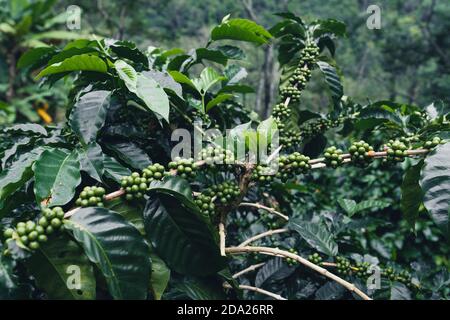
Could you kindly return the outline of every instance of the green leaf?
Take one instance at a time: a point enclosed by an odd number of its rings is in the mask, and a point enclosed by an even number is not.
[[[7,169],[3,170],[0,174],[0,209],[3,207],[7,198],[19,189],[33,176],[32,165],[41,154],[44,150],[41,148],[36,148],[30,152],[20,155],[17,160],[12,163]]]
[[[38,203],[45,201],[48,206],[53,206],[64,205],[71,201],[75,193],[76,187],[81,183],[80,166],[78,159],[78,154],[76,150],[70,152],[63,149],[52,149],[50,150],[45,150],[34,164],[33,169],[35,176],[34,192]]]
[[[147,69],[149,65],[148,57],[138,49],[135,44],[129,41],[116,41],[108,47],[120,58],[125,58],[132,61],[136,63],[141,63]]]
[[[104,165],[104,172],[106,176],[108,176],[117,182],[120,183],[123,177],[125,177],[131,175],[131,171],[127,168],[121,165],[118,161],[113,158],[108,156],[104,156],[103,167]]]
[[[148,200],[144,212],[144,218],[146,233],[157,253],[169,266],[173,270],[179,273],[203,276],[213,274],[224,268],[225,264],[225,260],[220,255],[219,248],[211,231],[208,225],[199,217],[200,213],[178,201],[174,197],[159,193],[160,194],[152,194]]]
[[[419,209],[423,201],[423,197],[422,190],[419,183],[420,173],[424,163],[423,160],[411,167],[405,173],[401,187],[401,199],[400,203],[401,209],[411,228],[415,229],[415,224],[419,214]]]
[[[214,62],[221,64],[225,66],[227,64],[228,58],[222,51],[218,50],[213,50],[205,48],[199,48],[195,50],[195,54],[196,60],[197,62],[202,63],[203,60],[206,60]]]
[[[193,82],[196,88],[201,94],[205,94],[210,88],[221,81],[226,80],[226,78],[222,76],[216,71],[212,68],[210,67],[206,67],[208,68],[203,69],[198,79],[194,79]]]
[[[317,64],[319,68],[322,72],[324,74],[325,80],[331,93],[332,98],[335,103],[339,102],[341,98],[343,95],[343,87],[340,79],[335,68],[326,62],[322,61],[318,61]]]
[[[182,93],[182,89],[181,85],[174,80],[170,75],[169,73],[156,70],[149,70],[151,71],[146,71],[142,72],[143,75],[147,77],[151,78],[157,82],[163,89],[168,90],[169,90],[175,93],[178,97],[183,98]]]
[[[226,298],[223,287],[221,281],[214,277],[187,277],[175,284],[175,288],[185,293],[187,297],[193,300],[225,300]]]
[[[46,129],[42,126],[38,124],[35,124],[29,123],[27,124],[18,124],[10,127],[4,128],[5,133],[6,132],[11,132],[9,131],[20,133],[28,133],[40,135],[45,136],[48,134]]]
[[[137,96],[144,101],[144,102],[149,109],[164,119],[169,123],[169,100],[167,95],[161,86],[154,80],[142,74],[138,74],[137,81]]]
[[[117,60],[114,64],[116,70],[119,76],[124,82],[126,86],[130,92],[137,93],[137,80],[138,74],[133,67],[122,60]]]
[[[12,257],[0,253],[0,300],[21,299],[25,299],[25,296],[22,294],[19,281],[21,280],[15,275],[14,270],[16,264]],[[0,243],[0,247],[1,253],[6,249]]]
[[[434,222],[441,228],[446,236],[450,237],[449,211],[450,201],[450,147],[450,143],[446,143],[446,144],[438,146],[432,154],[426,157],[421,176],[420,183],[424,196],[424,204]]]
[[[96,296],[96,282],[92,265],[85,255],[82,249],[73,241],[67,236],[63,236],[41,245],[40,249],[35,252],[27,263],[28,268],[30,272],[36,280],[37,286],[45,292],[50,299],[79,300],[93,300]],[[81,280],[78,284],[72,281]]]
[[[109,292],[114,299],[146,299],[148,291],[148,284],[150,280],[151,264],[148,254],[149,250],[148,246],[138,230],[129,223],[119,214],[104,208],[83,208],[77,210],[70,220],[65,220],[65,227],[73,232],[74,237],[81,245],[90,261],[96,264],[102,273],[108,286]]]
[[[250,20],[244,19],[230,19],[225,21],[221,24],[213,29],[211,33],[211,39],[215,41],[220,40],[228,39],[229,40],[236,40],[256,43],[259,44],[263,44],[267,43],[272,36],[265,28],[261,26]]]
[[[151,253],[150,257],[152,261],[152,271],[151,275],[150,284],[151,290],[155,299],[160,300],[167,286],[170,279],[170,274],[171,274],[170,270],[164,262],[157,254]]]
[[[132,142],[124,142],[119,141],[115,142],[110,142],[104,146],[114,152],[120,160],[124,161],[128,165],[133,168],[139,169],[141,170],[148,166],[152,163],[147,153],[134,143]]]
[[[122,216],[130,223],[143,235],[145,234],[143,217],[142,213],[143,209],[143,206],[139,204],[134,204],[132,205],[128,202],[121,198],[117,198],[107,202],[106,208],[119,214]]]
[[[345,23],[342,22],[334,19],[329,19],[325,20],[321,20],[317,21],[318,27],[315,29],[313,34],[315,38],[319,38],[319,37],[327,34],[331,34],[338,37],[342,37],[346,35],[346,27]]]
[[[182,73],[178,71],[169,71],[169,73],[176,82],[183,84],[185,84],[196,90],[197,90],[197,88],[195,84],[185,75]]]
[[[85,145],[95,142],[99,131],[103,126],[106,118],[107,110],[110,104],[111,92],[102,90],[100,91],[92,91],[87,93],[80,97],[78,101],[75,104],[70,115],[69,122],[71,127]]]
[[[263,287],[264,284],[270,280],[276,280],[274,279],[284,278],[291,274],[295,270],[294,268],[290,268],[284,263],[282,258],[277,257],[267,261],[265,265],[259,269],[256,275],[255,280],[255,287]]]
[[[315,294],[316,300],[335,300],[340,299],[345,292],[345,288],[341,285],[336,282],[332,281],[329,281],[318,289],[317,290]]]
[[[289,228],[299,233],[302,238],[312,247],[317,250],[329,256],[336,256],[338,252],[338,247],[336,243],[333,239],[333,235],[320,223],[314,223],[297,219],[291,219],[288,225]]]
[[[233,98],[233,95],[231,94],[219,94],[213,99],[208,102],[206,106],[206,112],[207,112],[213,108],[215,106],[223,102],[232,98]]]
[[[246,70],[246,69],[236,65],[229,65],[224,71],[224,75],[226,76],[227,80],[226,84],[229,85],[237,84],[240,80],[244,79],[248,74]]]
[[[398,282],[394,282],[391,287],[390,296],[390,300],[410,300],[412,299],[411,292],[407,286],[402,283]]]
[[[42,70],[37,76],[38,79],[49,75],[61,73],[65,72],[78,71],[91,71],[105,73],[107,72],[107,66],[105,62],[100,58],[96,56],[87,54],[83,54],[68,58],[61,62],[56,63],[49,66]]]
[[[42,61],[42,59],[50,54],[55,52],[55,49],[51,47],[39,47],[30,50],[24,53],[19,59],[17,65],[18,68],[21,69],[34,65],[35,65],[41,61]]]
[[[77,149],[78,153],[78,159],[81,165],[81,170],[89,174],[91,177],[99,182],[103,182],[101,178],[104,173],[104,155],[102,150],[100,146],[94,142],[84,147],[86,148],[81,148],[81,147]]]
[[[216,49],[220,51],[229,59],[241,60],[246,58],[245,52],[241,49],[238,47],[230,45],[224,45],[222,46],[218,46]]]
[[[359,203],[356,203],[356,201],[349,199],[339,199],[338,202],[341,207],[346,211],[349,217],[351,217],[355,214],[359,212],[363,211],[367,209],[376,208],[381,209],[386,207],[389,206],[389,202],[387,202],[383,200],[369,200],[363,201]]]
[[[227,85],[223,87],[218,91],[218,94],[227,93],[242,93],[244,94],[249,93],[253,93],[255,92],[253,88],[249,86],[245,85]]]

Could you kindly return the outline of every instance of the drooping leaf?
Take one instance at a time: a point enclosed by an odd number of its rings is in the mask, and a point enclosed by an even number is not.
[[[152,163],[147,153],[134,143],[132,142],[124,142],[118,141],[116,142],[110,142],[104,146],[111,150],[116,154],[118,158],[125,162],[128,166],[138,169],[143,169]]]
[[[116,198],[106,203],[106,208],[119,214],[122,216],[138,230],[141,234],[145,235],[143,216],[142,212],[143,210],[143,206],[139,204],[133,204],[133,205],[121,198]]]
[[[71,112],[69,122],[71,127],[85,145],[96,141],[99,130],[103,127],[110,102],[111,96],[111,92],[102,90],[103,91],[92,91],[85,94],[76,102]]]
[[[407,286],[402,283],[398,282],[394,282],[391,287],[390,300],[410,300],[412,299],[411,294],[411,292]]]
[[[67,72],[76,71],[90,71],[103,73],[107,73],[107,66],[105,62],[100,58],[94,55],[84,54],[68,58],[61,62],[56,63],[49,66],[42,70],[37,76],[37,78],[41,78],[49,75]]]
[[[78,159],[81,165],[81,170],[89,174],[91,177],[100,182],[102,182],[102,178],[104,171],[104,155],[102,150],[100,146],[94,142],[88,145],[84,148],[77,149],[78,153]]]
[[[36,148],[30,152],[19,156],[17,160],[12,163],[7,169],[3,170],[0,174],[0,210],[4,205],[6,199],[19,189],[33,176],[32,165],[41,154],[44,150],[41,148]]]
[[[2,129],[6,132],[11,132],[9,131],[16,132],[21,134],[25,133],[26,134],[35,134],[45,136],[48,134],[46,129],[42,126],[38,124],[29,123],[27,124],[18,124]]]
[[[147,77],[151,78],[157,82],[162,88],[166,90],[170,90],[175,93],[178,97],[183,98],[182,93],[182,89],[181,85],[174,80],[169,73],[163,72],[156,70],[149,70],[151,71],[146,71],[142,72],[143,75]]]
[[[450,143],[446,143],[446,144],[438,146],[434,152],[425,158],[425,163],[421,174],[420,183],[424,196],[424,204],[434,222],[441,228],[446,236],[450,237],[449,215],[450,197]]]
[[[119,76],[124,82],[126,86],[130,92],[137,93],[137,80],[138,74],[134,68],[123,60],[117,60],[114,64],[116,70]]]
[[[217,49],[223,53],[226,57],[230,59],[241,60],[246,58],[245,52],[241,49],[239,47],[228,45],[224,45],[222,46],[218,46]]]
[[[200,212],[195,212],[173,197],[160,193],[151,195],[144,210],[144,218],[146,234],[155,250],[158,255],[168,264],[171,269],[183,274],[199,275],[203,276],[213,274],[224,268],[224,260],[220,255],[219,248],[209,227],[199,216]]]
[[[336,69],[328,63],[324,61],[318,61],[317,64],[319,68],[322,72],[324,74],[325,80],[331,93],[331,96],[334,102],[336,103],[340,100],[343,95],[343,87],[339,76],[337,73]]]
[[[346,211],[349,217],[351,217],[355,214],[364,210],[373,208],[382,209],[388,206],[389,206],[390,203],[386,201],[382,200],[368,200],[360,202],[361,203],[356,203],[356,201],[349,199],[339,199],[338,202],[341,207]]]
[[[215,41],[220,40],[228,39],[229,40],[236,40],[256,43],[259,44],[263,44],[267,43],[272,36],[266,29],[261,26],[250,20],[244,19],[230,19],[223,22],[218,26],[213,29],[211,33],[211,39]]]
[[[271,280],[277,280],[285,278],[294,272],[295,268],[288,267],[286,263],[284,263],[282,258],[277,257],[267,261],[265,265],[259,269],[256,275],[255,282],[255,287],[263,287],[265,283]]]
[[[131,175],[131,171],[127,168],[122,165],[117,161],[113,158],[108,156],[104,156],[103,165],[104,167],[104,171],[105,175],[111,178],[117,182],[120,183],[122,178]]]
[[[37,286],[45,292],[50,299],[63,300],[91,300],[95,299],[96,293],[96,282],[92,265],[85,255],[82,249],[73,241],[67,236],[61,236],[41,245],[40,249],[35,252],[27,263],[27,266],[30,272],[36,280]]]
[[[208,102],[206,106],[206,112],[207,112],[217,105],[223,102],[232,98],[233,98],[233,95],[231,94],[219,94],[213,99]]]
[[[81,183],[80,166],[78,159],[78,154],[76,150],[70,152],[64,149],[49,149],[44,151],[35,163],[33,167],[35,178],[34,190],[37,202],[40,203],[45,200],[45,205],[52,206],[64,205],[71,201],[75,193],[76,187]]]
[[[403,180],[401,187],[401,199],[400,203],[401,209],[404,215],[410,226],[413,230],[419,213],[420,204],[421,206],[423,198],[422,190],[419,183],[420,175],[421,170],[423,166],[423,161],[421,161],[408,169],[405,174]]]
[[[83,208],[77,210],[70,220],[65,220],[65,226],[68,230],[72,231],[75,238],[83,248],[90,261],[96,264],[102,273],[107,283],[109,292],[114,299],[146,299],[148,292],[148,285],[150,280],[151,264],[148,255],[149,249],[139,231],[129,223],[119,214],[104,208]]]
[[[161,258],[157,255],[152,252],[150,256],[152,261],[152,271],[151,275],[150,284],[151,290],[155,299],[160,300],[163,294],[167,287],[168,283],[170,279],[170,274],[171,274],[170,270]]]
[[[180,72],[175,70],[173,71],[169,71],[169,73],[176,82],[187,85],[193,89],[197,90],[196,86],[187,76]]]
[[[164,119],[168,122],[169,120],[169,100],[166,94],[161,85],[151,78],[148,77],[143,74],[138,74],[137,81],[137,96],[144,101],[145,105],[152,111]]]
[[[135,44],[129,41],[116,41],[108,46],[119,58],[125,58],[134,62],[141,64],[148,69],[149,63],[147,56],[138,49]]]
[[[37,47],[26,52],[21,56],[16,66],[20,69],[25,68],[30,66],[37,67],[43,62],[43,63],[47,63],[48,57],[49,55],[54,53],[55,52],[55,48],[49,47]]]
[[[312,247],[317,250],[329,256],[336,256],[338,252],[338,247],[335,241],[334,242],[333,236],[325,227],[325,226],[319,223],[314,223],[297,219],[291,219],[288,225],[289,228],[299,233],[302,238]]]
[[[222,51],[218,50],[213,50],[205,48],[199,48],[195,50],[195,55],[196,59],[200,64],[204,60],[206,60],[218,63],[225,66],[227,64],[228,58]]]

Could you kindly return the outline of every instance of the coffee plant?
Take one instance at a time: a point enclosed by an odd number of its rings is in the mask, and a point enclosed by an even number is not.
[[[345,24],[332,19],[306,22],[292,13],[281,13],[279,22],[270,31],[250,20],[226,17],[212,29],[207,45],[191,50],[152,48],[142,51],[132,42],[109,39],[79,39],[41,54],[39,47],[26,53],[27,66],[37,66],[32,75],[45,87],[65,79],[72,83],[65,124],[43,126],[29,122],[6,127],[0,132],[0,230],[0,299],[221,299],[445,299],[449,297],[449,230],[450,178],[449,109],[440,102],[421,107],[382,100],[361,105],[344,95],[341,73],[334,59],[337,39],[346,35]],[[238,41],[277,47],[280,69],[279,98],[269,119],[258,120],[242,103],[241,96],[253,92],[245,83],[244,52]],[[302,95],[311,81],[320,82],[329,101],[325,112],[318,113]],[[187,141],[188,148],[179,149],[179,140]],[[266,147],[267,156],[258,152]]]

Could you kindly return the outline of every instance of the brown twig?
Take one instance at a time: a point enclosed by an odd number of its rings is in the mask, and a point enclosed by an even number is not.
[[[273,298],[277,300],[287,300],[287,299],[279,295],[263,289],[257,287],[246,285],[239,285],[239,289],[244,290],[248,290],[256,292]],[[224,283],[224,288],[232,289],[231,285]]]
[[[264,210],[274,214],[282,218],[287,221],[289,221],[289,217],[274,209],[263,205],[258,203],[241,202],[239,205],[241,207],[252,207]]]
[[[265,265],[267,263],[263,262],[261,263],[252,265],[232,275],[232,278],[235,279],[249,272],[251,272]]]
[[[287,232],[290,231],[287,229],[274,229],[276,230],[271,230],[255,235],[238,245],[238,247],[244,247],[253,242],[262,238],[276,234]]]
[[[281,250],[276,248],[264,247],[257,247],[247,246],[245,247],[234,247],[226,248],[226,252],[232,254],[237,254],[253,252],[260,253],[267,253],[272,254],[286,258],[290,258],[297,261],[302,264],[311,269],[335,281],[356,294],[365,300],[373,300],[353,284],[348,282],[325,269],[305,259],[300,256],[287,251]]]

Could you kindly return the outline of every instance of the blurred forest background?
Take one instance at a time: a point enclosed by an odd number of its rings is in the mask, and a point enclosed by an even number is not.
[[[405,103],[423,106],[437,100],[447,100],[450,87],[450,37],[450,1],[424,0],[399,0],[379,1],[357,0],[257,0],[135,0],[131,1],[121,0],[110,1],[98,0],[60,0],[42,10],[40,20],[26,21],[17,8],[28,0],[0,0],[0,124],[15,121],[41,121],[48,122],[63,117],[67,88],[62,85],[52,88],[37,89],[36,83],[25,71],[19,71],[14,65],[23,51],[44,42],[60,45],[59,41],[69,39],[79,33],[134,41],[142,50],[150,46],[166,48],[180,47],[185,50],[206,45],[210,29],[226,15],[253,19],[267,28],[273,26],[278,19],[272,13],[290,10],[310,21],[319,18],[333,18],[344,21],[347,25],[348,37],[340,42],[336,52],[336,59],[344,78],[345,94],[364,104],[369,101],[390,99]],[[245,96],[245,104],[263,117],[268,115],[277,95],[276,91],[279,74],[273,46],[255,48],[248,44],[249,53],[245,63],[248,73],[247,82],[255,88],[255,94]],[[322,89],[318,81],[311,83],[305,100],[312,110],[319,110],[326,102],[326,96],[320,94]],[[64,14],[69,5],[77,5],[82,9],[81,29],[77,31],[67,31]],[[365,25],[369,14],[365,9],[374,4],[381,8],[381,30],[371,30]]]

